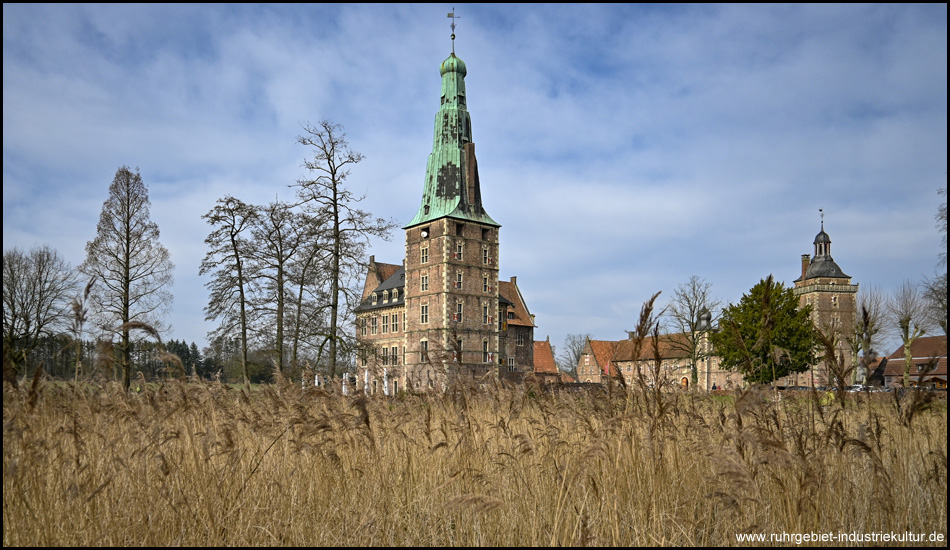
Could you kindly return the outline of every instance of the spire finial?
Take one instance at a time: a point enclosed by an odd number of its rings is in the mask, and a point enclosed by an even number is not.
[[[823,227],[824,213],[822,208],[819,209],[821,221],[821,229],[823,232]]]
[[[451,28],[452,32],[451,36],[452,44],[452,54],[455,53],[454,49],[455,31],[456,25],[455,20],[460,17],[457,17],[454,12],[454,6],[453,11],[448,13],[447,17],[452,19]]]

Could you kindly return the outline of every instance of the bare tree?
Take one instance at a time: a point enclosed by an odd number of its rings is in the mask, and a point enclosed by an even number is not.
[[[942,244],[941,251],[938,256],[939,261],[938,265],[946,266],[947,260],[947,203],[946,200],[938,207],[938,212],[936,216],[938,230],[942,233]],[[945,197],[946,197],[947,191],[946,187],[945,187],[937,192]]]
[[[689,358],[691,374],[691,387],[695,387],[698,382],[698,365],[706,356],[706,347],[702,345],[703,333],[711,328],[712,323],[721,304],[720,300],[713,298],[711,294],[711,284],[694,274],[687,282],[682,284],[674,290],[673,296],[668,307],[667,328],[670,333],[684,334],[682,339],[675,338],[670,340],[670,344],[673,348],[685,353]]]
[[[926,334],[927,328],[926,303],[920,287],[909,281],[905,281],[890,298],[887,306],[890,323],[897,331],[903,345],[905,360],[903,378],[904,388],[909,386],[912,357],[911,347],[916,340]]]
[[[925,281],[925,295],[927,303],[927,311],[928,323],[932,326],[939,326],[945,335],[947,334],[947,314],[948,310],[947,301],[947,272],[943,273]]]
[[[299,199],[317,216],[327,221],[325,230],[328,242],[329,314],[329,376],[335,377],[338,360],[338,344],[344,337],[340,327],[341,313],[346,315],[349,311],[341,311],[343,304],[355,303],[353,287],[358,280],[370,237],[389,238],[390,231],[395,228],[395,223],[381,218],[373,218],[371,214],[356,207],[366,197],[357,195],[345,185],[351,166],[363,160],[363,155],[350,150],[341,125],[324,120],[317,125],[306,124],[305,134],[297,138],[299,143],[313,148],[313,158],[303,163],[313,177],[300,179],[297,183]]]
[[[258,208],[230,196],[218,200],[216,206],[202,217],[214,228],[204,242],[210,247],[199,269],[199,275],[212,274],[213,279],[206,284],[210,291],[209,302],[205,308],[206,320],[222,319],[222,325],[215,333],[229,334],[236,328],[240,330],[241,366],[245,386],[249,386],[248,359],[248,339],[249,319],[248,306],[250,293],[247,261],[252,252],[246,233],[258,218]]]
[[[148,193],[137,168],[134,172],[122,165],[117,171],[109,190],[109,197],[104,203],[97,229],[97,237],[86,245],[87,258],[79,268],[85,275],[96,278],[92,296],[93,310],[102,329],[120,335],[120,362],[123,388],[128,389],[130,383],[132,348],[131,330],[137,327],[149,327],[156,335],[163,315],[173,300],[169,290],[173,267],[168,250],[158,242],[159,228],[150,218]]]
[[[557,357],[559,363],[560,369],[569,372],[576,378],[577,376],[577,367],[581,359],[588,340],[592,337],[588,332],[587,334],[569,334],[565,337],[564,346],[562,350]]]
[[[3,335],[4,347],[14,352],[26,367],[30,352],[35,349],[41,338],[48,337],[67,330],[70,312],[70,301],[78,290],[77,274],[55,250],[45,245],[26,252],[16,247],[3,253]]]
[[[928,318],[932,325],[941,327],[945,335],[947,334],[947,270],[942,274],[937,273],[932,279],[925,280],[925,293],[928,303]],[[936,217],[938,230],[942,233],[942,246],[938,258],[938,266],[946,267],[947,257],[947,203],[945,199],[939,207]],[[947,189],[938,190],[940,194],[946,196]]]
[[[857,365],[856,370],[855,383],[864,384],[868,375],[870,375],[870,367],[877,355],[876,347],[881,344],[880,339],[884,332],[887,324],[886,313],[886,296],[877,289],[872,287],[862,289],[857,297],[855,326],[847,337],[847,341],[852,355],[852,364]]]
[[[308,350],[316,350],[317,356],[311,358],[318,364],[329,339],[325,321],[328,302],[325,283],[327,279],[327,244],[321,237],[321,224],[319,219],[304,214],[300,220],[306,225],[300,229],[306,237],[288,271],[288,282],[294,289],[294,295],[291,301],[292,313],[291,328],[291,365],[294,370],[299,369],[301,365],[301,356]]]
[[[261,333],[273,347],[274,359],[278,372],[284,374],[286,366],[285,331],[291,320],[287,315],[289,305],[292,301],[290,292],[292,288],[291,273],[293,262],[297,260],[298,253],[313,237],[313,225],[308,222],[305,215],[293,211],[292,206],[281,202],[275,202],[261,208],[257,222],[252,229],[254,246],[250,258],[254,261],[250,276],[258,283],[260,291],[255,302],[259,318],[266,320]],[[275,333],[269,332],[272,325]]]

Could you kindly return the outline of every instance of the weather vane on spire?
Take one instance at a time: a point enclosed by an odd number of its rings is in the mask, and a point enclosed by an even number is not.
[[[822,208],[820,208],[819,211],[820,212],[821,224],[822,229],[823,231],[823,227],[824,213]]]
[[[455,54],[454,49],[455,31],[456,25],[455,21],[458,17],[454,14],[454,6],[453,11],[448,13],[447,17],[452,19],[451,28],[452,32],[451,36],[452,44],[452,54]]]

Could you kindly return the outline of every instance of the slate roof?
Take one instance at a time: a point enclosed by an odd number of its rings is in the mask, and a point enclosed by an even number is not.
[[[396,271],[383,281],[356,309],[357,312],[362,311],[366,311],[404,305],[405,301],[405,269],[402,265],[393,267],[397,267]],[[390,292],[395,289],[398,290],[398,296],[396,300],[383,300],[383,294],[385,290]],[[372,298],[373,294],[377,294],[377,302],[373,305]],[[379,266],[390,266],[393,264],[376,264]],[[380,267],[380,273],[384,272]]]
[[[836,263],[830,255],[822,255],[812,259],[806,271],[805,279],[820,278],[849,278]]]
[[[822,227],[820,231],[816,236],[813,243],[815,246],[815,257],[811,259],[803,277],[799,277],[795,282],[816,278],[849,278],[834,261],[830,253],[830,247],[831,241],[830,237],[824,230],[822,221]]]

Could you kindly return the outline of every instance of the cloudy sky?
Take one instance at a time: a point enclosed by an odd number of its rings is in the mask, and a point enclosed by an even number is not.
[[[515,276],[536,322],[536,337],[560,345],[570,332],[616,341],[634,325],[642,302],[658,290],[664,299],[693,275],[701,276],[724,303],[734,302],[769,273],[791,286],[820,226],[822,208],[834,258],[854,282],[886,292],[933,274],[941,243],[934,219],[947,179],[947,5],[779,6],[457,5],[456,52],[469,68],[466,82],[486,211],[501,224],[501,278]],[[205,344],[206,280],[197,274],[209,228],[200,218],[226,193],[257,204],[290,199],[309,151],[295,142],[305,123],[328,119],[344,126],[351,147],[366,156],[350,175],[352,189],[367,193],[366,209],[405,225],[418,210],[440,91],[439,63],[451,52],[449,5],[3,5],[3,250],[49,244],[75,266],[82,262],[113,176],[122,164],[139,168],[151,195],[151,214],[176,265],[171,337]],[[380,262],[399,263],[405,253],[400,230],[390,242],[374,242],[371,252]]]

